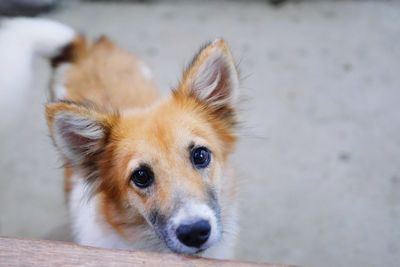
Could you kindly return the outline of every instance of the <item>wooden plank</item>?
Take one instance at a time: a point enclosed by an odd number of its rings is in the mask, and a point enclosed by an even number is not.
[[[65,266],[86,266],[90,267],[113,266],[117,267],[132,266],[147,266],[151,267],[174,266],[197,266],[201,267],[210,266],[222,266],[253,267],[257,266],[270,267],[285,267],[286,265],[232,261],[205,259],[207,258],[194,257],[171,254],[151,253],[147,252],[118,250],[103,249],[78,245],[70,243],[50,241],[7,238],[0,237],[0,266],[42,266],[40,267],[54,266],[58,267]]]

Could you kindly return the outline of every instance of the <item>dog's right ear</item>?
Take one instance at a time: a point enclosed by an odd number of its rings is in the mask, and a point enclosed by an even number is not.
[[[174,96],[178,99],[187,98],[195,99],[202,107],[208,110],[215,115],[232,125],[236,123],[235,111],[238,100],[239,80],[239,76],[234,59],[226,42],[222,39],[217,39],[200,50],[184,73],[181,83],[174,92]]]
[[[182,93],[195,98],[200,102],[209,108],[215,108],[217,109],[227,105],[232,106],[236,105],[239,83],[239,77],[233,57],[227,44],[223,39],[216,39],[200,50],[184,73],[182,81],[178,90]]]
[[[60,102],[48,104],[46,107],[47,120],[51,135],[56,146],[71,166],[81,166],[90,161],[103,150],[105,144],[113,123],[113,118],[102,114],[92,109],[71,103]]]

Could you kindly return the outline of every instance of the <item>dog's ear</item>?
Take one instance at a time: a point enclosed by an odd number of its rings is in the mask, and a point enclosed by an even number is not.
[[[235,63],[228,46],[223,39],[217,39],[200,50],[184,73],[182,81],[175,95],[183,95],[193,97],[199,102],[203,104],[208,108],[215,111],[220,111],[227,108],[230,109],[235,106],[237,99],[239,83],[239,78]]]
[[[88,161],[92,161],[104,148],[108,136],[112,127],[113,121],[109,116],[103,115],[95,110],[71,103],[59,102],[61,103],[51,103],[46,106],[47,122],[55,145],[66,159],[68,163],[74,166],[80,166],[85,165]]]

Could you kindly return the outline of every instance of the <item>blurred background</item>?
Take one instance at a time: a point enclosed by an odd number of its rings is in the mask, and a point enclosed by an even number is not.
[[[64,22],[93,37],[106,34],[122,47],[140,56],[152,67],[156,83],[165,96],[176,85],[184,66],[202,44],[217,37],[223,37],[229,42],[239,63],[243,79],[241,92],[243,96],[241,141],[233,159],[241,179],[241,229],[236,255],[237,259],[283,263],[310,266],[400,266],[400,1],[156,1],[110,1],[2,0],[0,6],[2,15],[38,15]],[[68,240],[67,217],[63,194],[61,162],[48,136],[44,113],[49,77],[49,65],[42,60],[34,64],[35,76],[32,86],[18,113],[1,115],[3,119],[12,117],[11,125],[0,123],[0,236]]]

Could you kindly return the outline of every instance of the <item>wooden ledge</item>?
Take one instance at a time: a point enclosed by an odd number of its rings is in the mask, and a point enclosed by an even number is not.
[[[58,267],[65,266],[113,266],[117,267],[132,266],[152,266],[156,267],[167,266],[197,266],[201,267],[208,266],[226,266],[249,267],[259,266],[270,267],[288,267],[287,265],[283,265],[221,260],[216,260],[197,257],[184,256],[172,254],[151,253],[147,252],[104,249],[77,245],[70,243],[40,240],[32,240],[8,238],[4,238],[0,237],[0,266],[39,266],[43,267],[50,266],[54,266]]]

